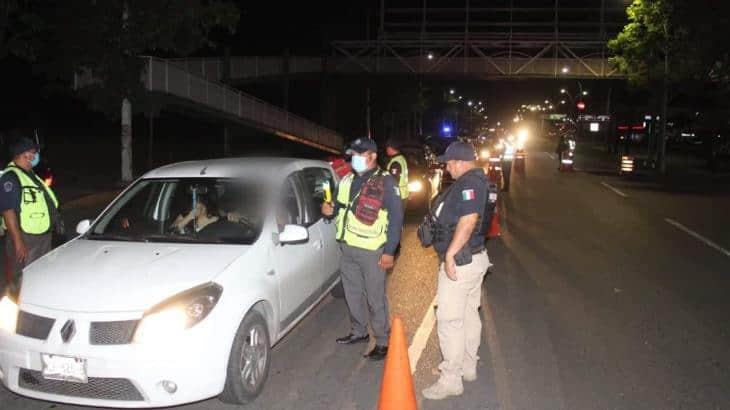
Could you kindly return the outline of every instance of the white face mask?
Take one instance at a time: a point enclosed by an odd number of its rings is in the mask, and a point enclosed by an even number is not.
[[[352,158],[352,166],[353,170],[359,173],[364,171],[367,170],[367,159],[365,156],[357,155],[353,155]]]

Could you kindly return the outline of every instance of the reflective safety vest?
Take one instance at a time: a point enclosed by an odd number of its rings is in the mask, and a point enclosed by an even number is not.
[[[4,172],[12,172],[17,176],[21,189],[20,212],[19,218],[20,228],[24,233],[36,235],[44,234],[49,232],[52,224],[49,205],[46,200],[44,189],[53,203],[53,206],[58,207],[58,201],[52,190],[42,181],[36,176],[31,177],[12,162],[10,162]]]
[[[400,164],[401,170],[400,179],[397,181],[400,193],[400,199],[406,199],[409,197],[408,182],[408,168],[406,159],[401,153],[391,158],[386,168],[389,171],[391,166],[394,162]]]
[[[349,173],[339,184],[336,200],[338,204],[338,212],[336,218],[337,235],[336,237],[338,241],[343,242],[351,246],[368,250],[376,250],[383,246],[387,240],[388,218],[388,211],[381,207],[376,220],[372,225],[367,225],[359,221],[355,215],[354,211],[354,207],[360,194],[359,192],[354,196],[352,201],[349,200],[352,183],[354,179],[354,173]],[[372,174],[371,178],[384,175],[383,171],[379,169]]]

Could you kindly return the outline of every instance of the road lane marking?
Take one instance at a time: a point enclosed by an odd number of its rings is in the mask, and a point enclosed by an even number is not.
[[[722,253],[726,256],[730,257],[730,252],[714,242],[710,240],[690,229],[678,222],[669,218],[665,218],[666,222],[694,237],[704,243],[708,246]]]
[[[497,331],[492,312],[487,299],[486,290],[482,289],[482,306],[483,328],[490,355],[495,382],[497,399],[500,404],[500,409],[505,410],[512,410],[514,407],[511,401],[511,391],[509,379],[509,373],[505,364],[503,355],[497,334]]]
[[[557,155],[553,153],[547,153],[548,157],[549,155],[551,159],[555,160],[557,159]]]
[[[618,195],[627,199],[628,195],[614,187],[609,184],[605,182],[601,182],[601,185],[611,190]]]
[[[415,333],[408,350],[409,360],[411,368],[411,374],[414,374],[416,370],[418,362],[428,342],[428,340],[436,322],[435,309],[436,301],[436,297],[434,297],[433,301],[430,303],[421,323]]]

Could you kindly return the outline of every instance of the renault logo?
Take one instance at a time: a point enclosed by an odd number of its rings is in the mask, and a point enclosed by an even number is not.
[[[62,339],[64,343],[68,343],[75,335],[76,331],[75,323],[74,320],[69,319],[64,325],[61,329],[60,332]]]

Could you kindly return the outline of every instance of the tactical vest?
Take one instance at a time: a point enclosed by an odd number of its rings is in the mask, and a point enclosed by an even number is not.
[[[58,201],[52,190],[34,174],[30,176],[12,162],[10,162],[4,172],[13,172],[18,179],[21,189],[20,212],[19,218],[20,228],[24,233],[36,235],[44,234],[50,231],[52,222],[49,205],[46,200],[45,192],[51,200],[54,207],[58,208]]]
[[[338,190],[336,200],[338,204],[338,213],[336,217],[337,236],[336,237],[338,241],[343,242],[351,246],[368,250],[376,250],[383,246],[387,240],[388,218],[388,211],[381,207],[373,224],[368,225],[358,220],[355,214],[354,209],[357,204],[360,193],[356,194],[350,202],[350,194],[351,188],[354,178],[354,174],[350,173],[341,181]],[[379,177],[384,176],[383,170],[377,169],[370,178]],[[367,184],[367,180],[363,185]]]
[[[446,252],[455,232],[456,227],[456,223],[447,223],[441,218],[434,213],[438,211],[440,206],[448,201],[453,197],[452,192],[458,192],[458,189],[452,189],[459,184],[455,182],[444,192],[435,198],[433,202],[431,214],[434,222],[433,231],[433,246],[437,253],[441,256]],[[472,178],[478,178],[484,182],[487,186],[487,199],[485,203],[485,208],[480,215],[475,229],[478,236],[485,237],[488,231],[496,204],[498,188],[495,184],[487,180],[486,176],[475,174],[470,172],[461,177]]]
[[[408,182],[408,171],[407,162],[405,158],[402,154],[399,154],[390,159],[386,168],[386,169],[390,170],[391,165],[394,163],[400,164],[401,170],[400,179],[397,181],[401,199],[406,199],[409,197]]]

